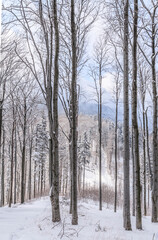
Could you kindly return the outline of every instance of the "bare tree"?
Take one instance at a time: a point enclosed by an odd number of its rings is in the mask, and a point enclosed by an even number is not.
[[[90,69],[90,75],[94,81],[95,87],[94,87],[96,95],[96,101],[98,105],[98,124],[99,142],[99,210],[102,210],[102,103],[103,105],[102,97],[103,93],[102,84],[103,79],[108,63],[108,57],[109,59],[107,45],[107,40],[103,41],[100,39],[97,43],[94,48],[94,66],[91,66]]]
[[[59,58],[59,32],[58,25],[57,6],[57,2],[58,1],[54,0],[52,5],[53,7],[54,28],[55,32],[55,47],[54,66],[54,71],[53,100],[53,173],[52,188],[51,193],[52,211],[52,221],[54,222],[58,222],[60,221],[60,217],[59,198],[59,164],[58,135],[58,96],[59,76],[59,68],[58,64]]]
[[[118,163],[117,165],[118,159],[118,115],[119,99],[121,90],[121,86],[122,84],[120,80],[120,69],[117,63],[116,64],[116,75],[114,76],[115,78],[115,86],[113,91],[114,91],[115,110],[115,191],[114,208],[114,212],[116,212],[117,208],[117,190],[118,174]]]
[[[129,1],[127,0],[124,5],[124,204],[123,208],[124,220],[124,226],[125,230],[131,230],[130,210],[130,195],[129,176],[129,97],[129,93],[128,89],[129,85],[129,78],[128,73],[129,69],[128,52],[128,38],[129,36],[128,21]]]
[[[152,142],[153,148],[153,176],[152,197],[152,222],[157,222],[158,212],[158,189],[157,185],[158,173],[158,160],[157,153],[158,149],[157,136],[157,110],[158,112],[157,105],[157,90],[156,71],[156,67],[157,47],[157,28],[156,19],[157,15],[158,3],[154,1],[151,2],[151,7],[146,5],[143,0],[141,0],[141,3],[143,7],[146,11],[151,21],[151,22],[150,26],[143,21],[144,28],[144,32],[148,39],[150,39],[150,44],[147,43],[145,37],[142,38],[145,39],[145,45],[146,45],[150,48],[151,52],[151,61],[149,60],[147,55],[143,50],[139,44],[140,49],[147,62],[151,68],[152,74],[152,91],[153,111],[153,144]]]
[[[134,2],[134,11],[133,30],[133,73],[132,92],[132,124],[134,136],[134,151],[135,171],[135,187],[136,207],[136,228],[138,229],[142,229],[141,210],[141,202],[140,195],[141,191],[140,180],[140,170],[139,151],[139,136],[137,114],[137,95],[138,97],[137,90],[137,40],[138,32],[137,34],[138,15],[138,1],[136,0]]]
[[[12,17],[10,23],[16,22],[20,23],[20,28],[23,33],[27,51],[22,51],[20,44],[16,45],[16,53],[21,61],[31,72],[39,85],[40,88],[47,107],[49,123],[49,133],[50,137],[49,144],[49,165],[50,185],[53,193],[52,210],[53,214],[52,219],[54,221],[60,221],[59,206],[59,192],[58,185],[59,180],[58,163],[58,158],[53,159],[54,154],[58,155],[57,138],[58,140],[58,130],[57,128],[55,135],[53,130],[57,125],[58,120],[57,115],[58,115],[57,108],[57,96],[58,88],[52,88],[52,77],[54,71],[54,85],[58,84],[58,69],[56,69],[58,60],[59,43],[58,42],[58,24],[57,13],[56,2],[48,1],[45,4],[40,0],[38,4],[29,5],[27,1],[18,1],[15,7],[14,3],[9,7],[3,9],[8,11]],[[36,23],[38,31],[34,31],[34,27],[33,29],[32,24]],[[54,33],[55,29],[55,52],[53,51],[54,43],[53,37]],[[52,93],[52,89],[56,92],[54,97]],[[30,14],[27,14],[28,7]],[[53,57],[54,59],[54,66],[53,63]],[[55,116],[55,122],[53,121]],[[52,178],[54,174],[55,178]],[[53,143],[56,145],[54,147]],[[57,186],[52,186],[54,184]],[[53,105],[53,101],[55,101]],[[54,117],[53,112],[55,115]]]

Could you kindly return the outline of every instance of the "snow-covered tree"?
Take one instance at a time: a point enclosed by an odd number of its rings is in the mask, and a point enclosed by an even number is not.
[[[40,191],[41,195],[43,192],[44,184],[45,168],[48,150],[48,138],[47,127],[46,118],[44,114],[43,113],[41,123],[37,124],[36,129],[35,138],[35,142],[34,161],[34,181],[38,183],[38,194]],[[34,191],[35,192],[36,192],[35,188]],[[36,188],[36,186],[33,187]]]

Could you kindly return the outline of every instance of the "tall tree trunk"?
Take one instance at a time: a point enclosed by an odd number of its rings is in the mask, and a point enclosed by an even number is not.
[[[101,74],[102,70],[101,68],[101,64],[100,63],[99,70],[99,106],[98,110],[99,108],[99,114],[98,112],[99,116],[99,210],[102,210],[102,78]]]
[[[5,145],[5,134],[4,125],[3,127],[3,142],[2,155],[2,159],[1,174],[1,206],[4,206],[5,200],[5,195],[4,197],[5,193],[4,181],[5,171],[5,166],[4,159]]]
[[[36,171],[37,171],[36,161],[34,161],[34,199],[36,196],[36,179],[37,175]]]
[[[134,0],[134,13],[133,32],[133,73],[132,92],[132,124],[134,136],[134,150],[135,170],[135,186],[136,208],[136,228],[138,229],[142,229],[142,225],[141,208],[141,194],[140,175],[140,169],[139,150],[139,133],[138,129],[137,110],[137,33],[138,13],[138,0]]]
[[[15,124],[14,120],[13,120],[12,130],[11,139],[11,166],[10,181],[10,186],[9,201],[9,207],[11,207],[13,196],[13,170],[14,162],[13,164],[14,158],[14,132]],[[14,119],[14,115],[13,113],[13,119]]]
[[[85,196],[85,159],[84,157],[84,161],[83,172],[83,199]]]
[[[73,159],[72,156],[72,124],[70,124],[70,128],[69,141],[69,153],[70,167],[70,206],[69,213],[72,214],[72,163]],[[71,115],[73,114],[70,114],[71,120],[72,122],[72,116]]]
[[[156,63],[155,60],[156,56],[155,49],[155,37],[156,33],[155,26],[155,16],[152,16],[152,83],[153,101],[153,177],[152,196],[152,222],[157,222],[158,218],[158,152],[157,133],[157,92],[156,75],[156,71],[155,67]]]
[[[53,149],[52,138],[50,136],[49,140],[49,184],[50,188],[52,185],[52,175],[53,169],[52,171],[53,163],[53,154],[52,156],[53,152]],[[49,130],[51,127],[50,128],[51,124],[53,124],[51,120],[50,122],[50,116],[49,119]],[[49,131],[49,135],[51,136],[52,134],[50,129]],[[51,118],[52,120],[52,117]]]
[[[0,100],[0,159],[2,159],[2,155],[1,153],[2,149],[2,121],[3,105],[3,100]],[[4,204],[4,164],[3,159],[1,162],[2,166],[1,164],[2,171],[1,180],[1,203],[0,205],[3,206]]]
[[[47,72],[46,77],[44,73],[44,80],[46,96],[46,104],[48,113],[49,131],[49,185],[51,189],[53,182],[53,138],[53,117],[52,98],[52,69],[53,63],[52,65],[53,57],[53,19],[54,19],[52,15],[54,15],[54,1],[51,1],[52,11],[51,15],[50,28],[50,38],[48,38],[48,33],[45,26],[43,16],[43,4],[41,0],[39,0],[39,6],[40,22],[44,33],[46,48],[46,59],[46,74]]]
[[[130,185],[129,180],[130,176],[129,165],[129,92],[128,94],[129,90],[128,88],[129,86],[129,79],[128,72],[129,68],[128,55],[128,39],[129,35],[128,24],[128,17],[129,5],[129,1],[127,0],[125,1],[124,10],[124,205],[123,209],[124,219],[124,226],[125,230],[131,230],[130,210]]]
[[[14,204],[16,204],[17,198],[16,199],[17,191],[17,138],[16,133],[17,135],[16,127],[16,123],[17,123],[15,120],[15,132],[14,137],[15,135],[14,143],[15,141],[14,154]]]
[[[44,170],[43,162],[41,165],[41,180],[40,178],[41,182],[41,187],[40,194],[42,197],[43,193],[43,184],[44,176],[43,172],[44,174],[43,168]]]
[[[29,177],[28,186],[29,200],[31,200],[32,185],[32,154],[33,140],[31,135],[30,143],[30,147],[29,151],[30,149],[29,154]],[[32,134],[31,132],[30,134]]]
[[[135,216],[135,166],[134,151],[134,140],[133,131],[133,127],[132,130],[132,151],[131,149],[132,153],[132,165],[133,179],[133,187],[132,185],[133,189],[133,204],[132,215]]]
[[[117,149],[118,151],[117,143],[118,139],[117,132],[118,128],[117,130],[118,126],[117,127],[118,123],[118,89],[116,89],[116,105],[115,120],[115,192],[114,207],[114,212],[116,212],[117,208]]]
[[[58,28],[57,9],[57,5],[56,0],[54,0],[53,3],[53,16],[54,20],[55,40],[55,48],[54,67],[54,77],[53,96],[53,183],[51,193],[52,213],[52,221],[55,222],[59,222],[60,220],[60,216],[59,197],[59,159],[58,140],[58,96],[59,76],[59,68],[58,64],[59,56],[59,32]]]
[[[152,191],[153,181],[153,175],[151,165],[150,152],[149,141],[149,137],[148,122],[148,117],[147,110],[145,115],[146,117],[146,146],[147,150],[148,162],[149,172],[150,184],[150,188]]]
[[[26,99],[24,99],[24,115],[23,130],[23,138],[22,153],[21,171],[21,204],[24,203],[25,199],[25,162],[26,146],[26,122],[27,112]]]
[[[72,224],[77,226],[78,222],[77,203],[77,112],[78,114],[77,109],[77,57],[76,50],[77,52],[76,41],[76,33],[75,14],[75,4],[74,0],[71,0],[71,36],[72,56],[72,75],[71,88],[72,108]]]
[[[147,214],[146,203],[146,143],[145,138],[146,134],[145,119],[145,103],[143,99],[143,151],[144,167],[144,173],[143,171],[144,179],[144,216],[148,215]]]

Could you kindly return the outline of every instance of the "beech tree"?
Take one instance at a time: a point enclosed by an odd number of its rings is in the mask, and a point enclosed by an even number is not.
[[[128,91],[129,85],[129,62],[128,57],[129,59],[128,44],[129,31],[128,24],[128,16],[129,6],[129,2],[130,1],[126,0],[124,6],[124,86],[124,135],[124,204],[123,208],[124,222],[124,226],[125,230],[131,230],[130,210],[130,192],[129,173],[129,89]]]
[[[153,140],[152,144],[153,150],[152,148],[153,169],[153,176],[152,197],[152,222],[157,222],[158,210],[158,191],[157,187],[158,175],[158,160],[157,153],[158,149],[157,136],[157,110],[158,112],[157,105],[157,88],[156,71],[156,67],[157,47],[157,25],[156,20],[158,7],[158,3],[155,1],[151,1],[151,7],[147,5],[146,4],[143,0],[141,0],[141,3],[149,18],[151,22],[151,24],[144,25],[146,24],[146,23],[144,19],[142,19],[143,24],[143,28],[145,37],[143,37],[144,41],[144,44],[150,49],[151,53],[150,52],[151,59],[152,60],[148,59],[148,54],[146,54],[143,50],[143,48],[139,45],[140,50],[142,53],[145,59],[151,68],[152,74],[152,92],[153,112]],[[146,35],[150,42],[150,45],[147,41],[146,43]]]
[[[98,107],[98,129],[99,137],[98,135],[99,141],[99,210],[102,210],[102,106],[103,102],[102,98],[103,92],[102,84],[104,75],[105,74],[107,65],[109,64],[108,61],[109,56],[108,55],[108,50],[106,44],[107,44],[107,40],[106,39],[102,41],[101,38],[100,39],[94,47],[94,66],[92,67],[90,67],[90,75],[94,82],[94,87],[96,96],[96,100]]]
[[[141,203],[140,194],[141,190],[140,181],[140,169],[139,150],[139,136],[137,114],[137,100],[138,96],[137,91],[137,40],[138,32],[137,34],[138,16],[138,1],[136,0],[134,2],[134,11],[133,30],[133,73],[132,92],[132,124],[134,136],[134,151],[135,171],[135,187],[136,207],[136,228],[138,229],[142,229],[141,210]]]
[[[40,88],[47,107],[49,123],[49,133],[50,137],[49,144],[49,161],[51,194],[52,210],[52,222],[60,221],[59,200],[59,176],[58,141],[58,108],[57,110],[58,102],[58,63],[59,47],[58,26],[57,9],[57,5],[56,1],[47,1],[45,5],[41,0],[40,0],[38,4],[34,4],[30,2],[30,7],[28,2],[24,0],[25,1],[18,1],[16,5],[12,4],[11,6],[4,7],[4,10],[11,14],[11,22],[16,22],[20,23],[21,29],[23,32],[24,37],[27,51],[27,53],[20,48],[21,46],[16,44],[16,53],[20,60],[31,72],[39,85]],[[38,31],[34,32],[34,28],[32,28],[32,23],[36,22],[38,27]],[[37,15],[34,10],[34,6],[37,9]],[[56,156],[55,161],[53,160],[53,156]],[[29,7],[30,14],[27,12]],[[55,42],[53,41],[53,37],[55,37]],[[54,92],[54,96],[52,93],[52,88]],[[54,72],[54,80],[52,77]],[[53,52],[54,46],[55,44],[55,49]],[[44,51],[41,50],[43,46]],[[54,85],[52,87],[52,81]],[[53,56],[54,58],[54,64],[53,61]],[[22,53],[20,56],[20,52]]]

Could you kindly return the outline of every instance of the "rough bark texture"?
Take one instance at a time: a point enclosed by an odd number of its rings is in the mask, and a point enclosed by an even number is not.
[[[53,174],[52,189],[51,193],[52,213],[52,221],[55,222],[59,222],[60,220],[60,216],[59,197],[59,159],[58,140],[58,95],[59,75],[59,68],[58,64],[59,54],[59,32],[58,28],[57,9],[57,1],[55,0],[53,2],[53,14],[54,20],[55,40],[55,48],[54,67],[54,71],[53,100]]]
[[[4,204],[4,159],[3,161],[1,152],[2,148],[2,121],[3,105],[3,100],[1,100],[0,103],[0,159],[2,159],[1,164],[1,172],[2,170],[1,179],[1,202],[0,206],[3,206]]]
[[[133,203],[132,207],[133,207],[132,211],[132,215],[135,216],[135,167],[134,152],[134,142],[133,131],[133,127],[132,129],[132,166],[133,180],[132,179],[133,183],[132,181],[133,187],[132,185],[133,190],[132,188],[133,192]]]
[[[153,175],[151,165],[150,153],[149,142],[149,137],[148,122],[148,117],[147,110],[145,115],[146,117],[146,139],[147,153],[148,159],[149,173],[150,177],[149,175],[150,179],[150,188],[152,191],[153,181]]]
[[[138,0],[134,0],[134,13],[133,32],[133,73],[132,92],[132,124],[134,136],[134,150],[135,170],[135,186],[136,208],[136,228],[138,229],[142,229],[142,225],[141,208],[141,197],[140,192],[141,194],[140,175],[140,169],[139,150],[139,133],[138,129],[137,110],[137,33],[138,13]]]
[[[33,195],[35,199],[36,195],[36,161],[34,161],[34,195]]]
[[[32,170],[32,153],[33,143],[33,139],[31,136],[30,142],[29,157],[29,176],[28,187],[29,201],[31,198],[31,194],[32,190],[31,185],[32,187],[32,178],[31,174]]]
[[[129,120],[129,96],[128,90],[129,80],[128,71],[129,67],[128,58],[128,37],[129,33],[128,26],[128,14],[129,4],[128,0],[126,0],[124,6],[124,203],[123,207],[124,221],[124,226],[125,230],[131,230],[130,210],[130,193],[129,174],[130,176],[129,167]]]
[[[10,180],[10,187],[9,202],[9,207],[11,207],[13,196],[13,167],[14,163],[13,165],[14,157],[14,126],[15,128],[14,123],[13,121],[12,131],[11,138],[11,161],[10,159],[11,163],[11,167]]]
[[[100,87],[99,92],[99,96],[100,96],[99,101],[99,105],[98,107],[99,111],[98,115],[99,113],[99,210],[102,210],[102,82],[101,69],[101,65],[100,63],[99,70],[99,87]]]
[[[155,27],[155,11],[152,17],[152,83],[153,101],[153,178],[152,197],[152,222],[157,222],[158,220],[158,149],[157,128],[157,92],[156,73],[156,68],[155,70],[156,65],[155,44],[156,46],[155,39],[156,32]]]
[[[25,199],[25,162],[26,146],[26,122],[27,112],[26,99],[24,99],[24,115],[23,130],[23,138],[22,151],[22,155],[21,170],[21,204],[24,203]]]
[[[4,206],[5,197],[4,194],[5,190],[4,181],[5,167],[4,155],[5,149],[5,131],[3,126],[3,141],[2,156],[2,161],[1,165],[2,163],[1,168],[1,207]]]
[[[75,14],[75,5],[74,0],[71,0],[71,34],[72,54],[72,78],[71,87],[72,107],[72,159],[73,157],[72,162],[72,224],[77,226],[78,222],[77,201],[77,57],[76,50],[77,52],[76,41],[76,33]]]
[[[148,215],[147,214],[146,203],[146,143],[145,138],[146,134],[145,123],[145,109],[144,105],[145,107],[145,103],[144,101],[143,108],[143,151],[144,167],[144,175],[143,173],[144,177],[144,216]]]
[[[114,212],[116,212],[117,208],[117,145],[118,137],[117,133],[118,127],[118,87],[116,84],[116,102],[115,117],[115,192],[114,207]]]
[[[70,167],[70,206],[69,213],[72,214],[72,128],[71,130],[72,127],[70,123],[70,127],[69,142],[69,153]]]

